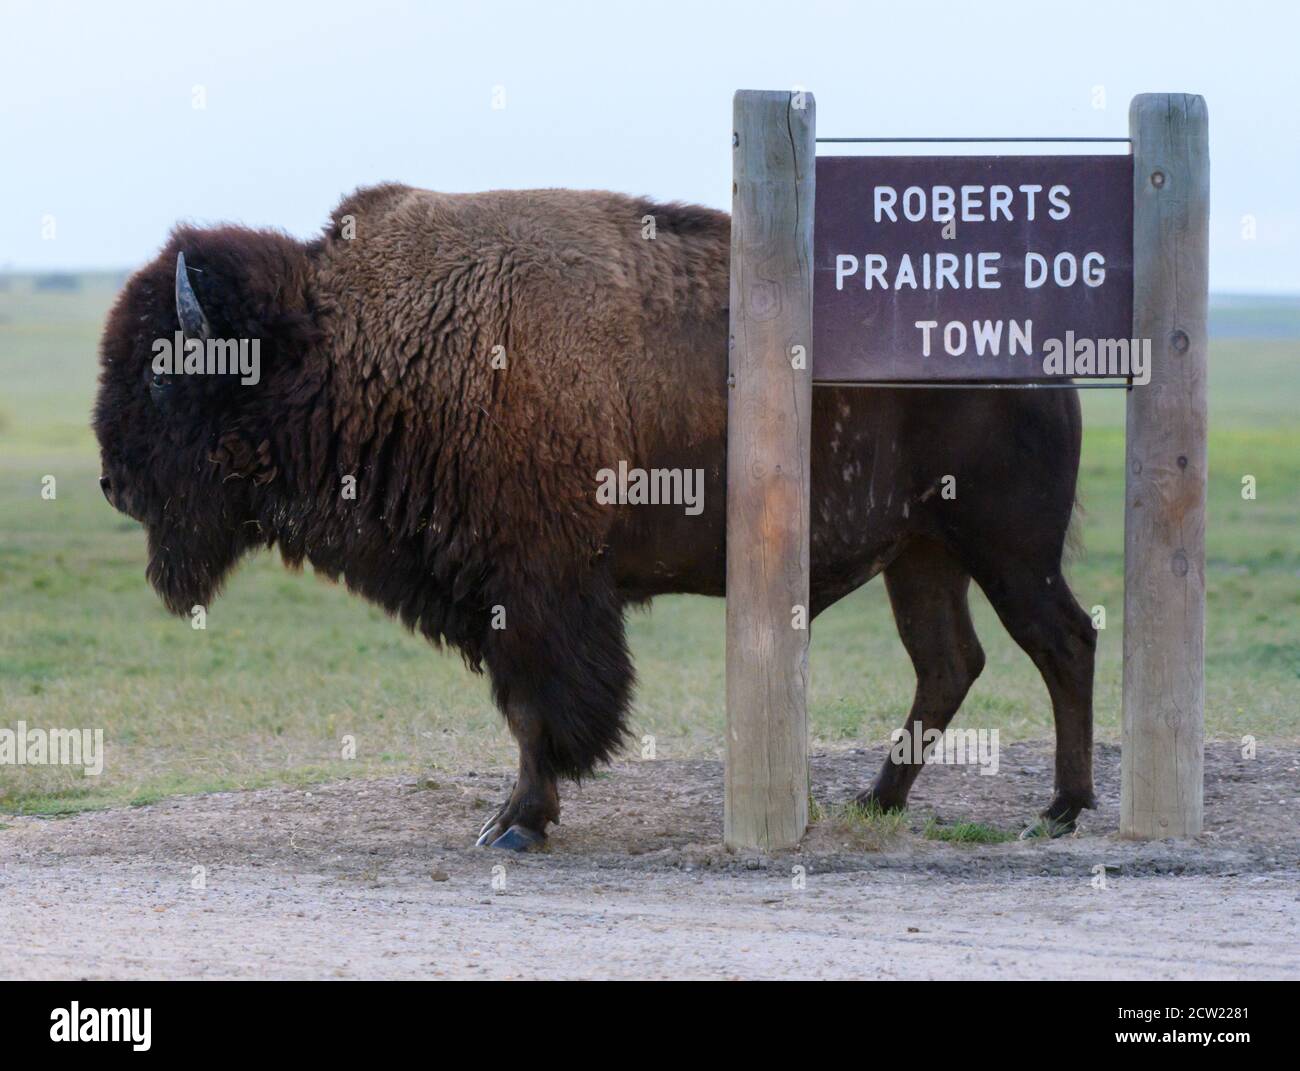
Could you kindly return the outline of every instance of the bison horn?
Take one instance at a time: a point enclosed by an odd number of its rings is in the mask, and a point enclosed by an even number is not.
[[[209,334],[209,324],[189,280],[183,253],[178,253],[175,280],[175,298],[177,315],[184,335],[188,338],[206,339]]]

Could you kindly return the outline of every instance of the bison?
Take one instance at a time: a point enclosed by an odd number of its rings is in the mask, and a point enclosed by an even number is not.
[[[508,799],[481,832],[477,843],[521,850],[540,844],[559,813],[558,778],[579,778],[620,750],[634,678],[623,627],[625,608],[670,592],[723,596],[730,218],[720,211],[596,192],[556,190],[446,194],[387,183],[345,197],[320,237],[305,243],[271,230],[178,227],[157,259],[130,278],[105,325],[95,420],[107,500],[147,529],[149,581],[174,613],[209,603],[239,558],[254,547],[276,547],[291,568],[308,562],[489,674],[495,699],[520,747],[519,777]],[[972,577],[1047,682],[1056,728],[1055,794],[1035,829],[1062,832],[1094,801],[1091,769],[1094,630],[1062,577],[1062,557],[1074,503],[1082,424],[1076,391],[930,391],[819,387],[814,391],[811,499],[812,616],[883,572],[898,630],[917,672],[909,724],[945,728],[985,664],[966,601]],[[704,508],[599,501],[598,473],[623,467],[699,472]],[[158,368],[158,343],[179,333],[187,351],[216,339],[259,341],[258,377]],[[920,765],[888,759],[860,802],[902,808]],[[946,474],[962,488],[955,500],[934,492]]]

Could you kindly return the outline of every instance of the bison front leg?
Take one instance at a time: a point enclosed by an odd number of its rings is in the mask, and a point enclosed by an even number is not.
[[[509,798],[482,827],[476,845],[523,851],[540,845],[544,842],[546,825],[559,822],[559,799],[557,778],[547,767],[545,759],[545,727],[541,719],[526,704],[516,703],[505,711],[510,728],[519,746],[519,775]]]
[[[510,797],[480,832],[477,844],[524,851],[544,843],[547,825],[559,822],[558,778],[579,779],[613,755],[623,741],[625,717],[634,676],[625,642],[621,601],[609,586],[589,582],[514,610],[506,605],[505,627],[493,632],[483,650],[492,677],[495,697],[520,747],[520,773]]]

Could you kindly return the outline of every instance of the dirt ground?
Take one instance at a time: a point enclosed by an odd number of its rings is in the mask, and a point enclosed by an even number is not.
[[[545,852],[522,856],[471,847],[479,826],[511,787],[507,772],[343,782],[318,787],[209,795],[58,819],[4,818],[0,836],[0,977],[7,978],[1202,978],[1300,978],[1300,749],[1263,746],[1251,761],[1227,743],[1207,747],[1206,833],[1195,841],[1127,842],[1117,838],[1119,752],[1113,745],[1097,748],[1100,810],[1086,814],[1078,836],[1052,841],[959,846],[924,838],[928,819],[975,821],[1018,830],[1050,797],[1052,750],[1044,744],[1004,745],[999,776],[980,776],[974,767],[931,767],[918,780],[906,829],[880,850],[864,851],[859,833],[829,820],[814,827],[800,851],[769,857],[728,853],[721,844],[722,772],[718,762],[654,761],[622,764],[580,787],[567,786],[564,815]],[[813,794],[822,804],[847,800],[869,780],[884,751],[857,749],[815,755]]]

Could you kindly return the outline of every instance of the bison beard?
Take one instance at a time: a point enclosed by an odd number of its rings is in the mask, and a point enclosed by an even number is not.
[[[160,256],[127,283],[104,332],[95,426],[103,453],[105,495],[149,530],[149,579],[176,613],[208,600],[245,549],[277,545],[287,565],[311,564],[490,674],[494,696],[521,748],[515,791],[481,833],[480,843],[526,849],[559,817],[558,777],[579,778],[620,750],[634,677],[622,626],[625,607],[670,592],[723,595],[729,228],[727,216],[706,209],[565,190],[446,195],[391,184],[359,191],[341,203],[323,237],[310,243],[244,228],[178,229]],[[1042,673],[1051,697],[1057,730],[1056,792],[1042,828],[1059,833],[1091,802],[1092,627],[1061,576],[1061,557],[1073,503],[1080,437],[1079,405],[1073,392],[918,392],[818,388],[813,407],[811,594],[813,616],[883,571],[900,634],[918,674],[908,725],[944,729],[984,664],[965,598],[973,578]],[[260,340],[261,380],[245,387],[234,377],[159,376],[150,371],[151,344],[181,329],[187,337]],[[619,468],[703,472],[703,509],[598,502],[598,473]],[[901,808],[920,765],[888,761],[862,800]],[[935,492],[951,476],[959,490],[955,501]],[[656,217],[655,240],[640,237],[644,216]]]

